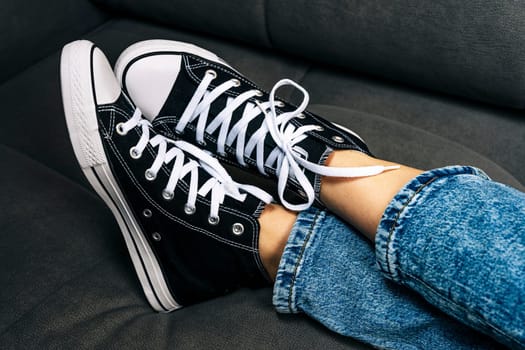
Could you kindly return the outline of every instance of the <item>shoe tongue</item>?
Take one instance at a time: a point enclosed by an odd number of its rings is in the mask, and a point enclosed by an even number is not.
[[[178,80],[181,71],[182,57],[176,54],[166,54],[164,55],[153,55],[139,60],[129,67],[125,79],[124,86],[131,98],[141,109],[145,117],[151,121],[158,116],[172,93],[173,88]]]

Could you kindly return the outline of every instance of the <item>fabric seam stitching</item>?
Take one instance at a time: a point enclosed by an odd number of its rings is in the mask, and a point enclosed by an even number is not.
[[[418,194],[426,187],[439,177],[433,177],[428,181],[421,185],[410,197],[403,205],[398,212],[393,223],[392,223],[387,240],[385,256],[388,272],[391,276],[393,274],[389,257],[389,253],[393,234],[396,227],[401,216],[401,215],[409,204],[414,198]]]
[[[314,230],[316,224],[320,214],[320,212],[317,212],[313,220],[305,239],[295,265],[292,277],[290,284],[288,300],[288,307],[291,312],[293,312],[292,305],[292,296],[295,285],[297,275],[299,266],[302,261],[306,247]]]

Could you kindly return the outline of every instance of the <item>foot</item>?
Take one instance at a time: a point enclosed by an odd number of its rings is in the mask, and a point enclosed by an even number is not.
[[[122,91],[104,54],[89,41],[75,41],[62,50],[61,65],[61,83],[66,120],[75,155],[85,175],[95,190],[110,208],[119,224],[136,271],[148,301],[156,311],[168,311],[222,294],[241,286],[264,286],[271,282],[263,266],[259,252],[258,242],[260,231],[258,217],[272,198],[264,192],[252,186],[235,183],[217,161],[207,153],[183,141],[172,141],[156,133],[150,124]]]
[[[213,153],[222,160],[277,179],[277,190],[281,203],[289,209],[299,211],[308,208],[319,196],[320,176],[359,177],[377,174],[389,169],[377,164],[365,167],[331,168],[323,165],[326,159],[334,149],[353,150],[371,155],[365,143],[355,132],[331,123],[316,115],[305,110],[309,99],[308,92],[291,80],[285,79],[278,82],[269,93],[263,91],[213,53],[193,45],[174,41],[152,40],[134,44],[122,53],[115,67],[116,73],[124,89],[152,122],[156,130],[168,137],[179,138],[195,144]],[[298,107],[278,99],[275,93],[282,87],[287,85],[296,88],[303,96],[303,100]]]

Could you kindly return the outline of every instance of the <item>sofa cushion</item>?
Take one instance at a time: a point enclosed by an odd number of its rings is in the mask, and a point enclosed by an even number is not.
[[[321,0],[309,1],[301,0],[285,1],[273,0],[268,2],[267,16],[268,30],[274,46],[286,51],[343,67],[433,90],[503,105],[521,108],[525,107],[525,47],[521,44],[525,38],[525,3],[518,1],[488,1],[484,0],[462,1],[451,0],[429,1],[407,0]]]
[[[511,185],[520,189],[524,188],[520,182],[511,174],[496,163],[481,155],[457,143],[414,126],[406,124],[380,116],[360,111],[327,105],[313,105],[309,108],[315,113],[325,116],[330,120],[342,125],[355,125],[355,130],[359,130],[360,135],[366,140],[375,156],[385,159],[394,159],[398,162],[411,165],[421,169],[430,169],[447,165],[471,165],[483,169],[495,180]]]
[[[77,36],[100,25],[107,19],[107,15],[87,0],[58,0],[47,2],[36,0],[2,0],[2,5],[0,13],[0,67],[0,81],[3,81],[25,68],[60,48],[63,40],[72,40]]]
[[[413,126],[461,145],[496,163],[517,178],[521,184],[525,184],[525,169],[522,161],[525,157],[525,119],[522,111],[496,107],[462,99],[405,87],[389,82],[357,75],[353,75],[320,67],[312,67],[305,76],[303,83],[310,93],[311,103],[335,105],[346,108],[384,117],[398,122],[403,125]],[[395,161],[398,155],[387,155]],[[414,157],[408,164],[418,161]]]
[[[176,1],[151,0],[146,2],[138,0],[93,0],[109,8],[169,24],[176,27],[244,41],[253,44],[273,47],[303,57],[431,89],[498,104],[521,108],[525,107],[525,60],[525,49],[522,43],[525,38],[525,3],[518,1],[423,1],[412,0],[392,1],[386,0],[364,1],[349,0],[233,1],[188,0]]]
[[[135,21],[118,19],[105,24],[102,28],[85,36],[100,46],[113,62],[128,45],[140,40],[159,38],[187,41],[204,47],[220,55],[240,71],[267,90],[280,79],[286,77],[302,83],[310,93],[311,103],[343,107],[397,121],[401,132],[404,125],[411,125],[452,142],[443,142],[443,147],[451,147],[448,155],[454,155],[453,149],[458,146],[489,159],[494,164],[505,169],[523,184],[525,183],[522,160],[525,156],[525,119],[518,117],[516,112],[475,103],[468,103],[441,95],[411,89],[398,85],[349,74],[347,72],[324,67],[288,56],[279,55],[267,50],[247,47],[226,41]],[[0,133],[2,142],[35,158],[79,183],[85,183],[71,148],[63,115],[59,79],[59,52],[34,65],[7,83],[0,85],[0,98],[3,102],[3,123]],[[407,164],[419,165],[423,159],[423,154],[411,154],[410,158],[402,158],[402,154],[387,150],[381,155],[395,161],[406,160]],[[347,121],[342,123],[366,136],[366,129],[357,123]],[[279,91],[280,97],[289,98],[294,96],[292,90]],[[431,166],[441,166],[451,162],[442,157],[442,162],[435,159]],[[373,150],[383,145],[370,142]],[[381,126],[368,125],[380,132]],[[426,147],[423,139],[420,149]],[[467,163],[469,158],[465,155],[464,159]]]
[[[2,238],[0,242],[0,292],[0,334],[20,320],[64,285],[78,278],[107,259],[125,259],[123,246],[117,234],[118,228],[111,215],[97,196],[52,170],[7,147],[0,145],[0,158],[5,167],[0,174],[1,193],[0,200],[0,221],[2,229]]]
[[[91,191],[78,167],[69,142],[64,119],[59,88],[59,55],[58,51],[0,86],[0,98],[4,107],[0,139],[16,151],[0,146],[0,158],[8,170],[0,175],[0,203],[4,209],[0,222],[3,230],[0,251],[2,296],[0,307],[0,344],[6,348],[174,348],[225,348],[284,349],[295,348],[356,349],[367,348],[349,339],[338,336],[304,316],[277,314],[271,307],[271,289],[251,290],[247,289],[166,315],[153,313],[143,295],[117,226],[107,208]],[[500,166],[519,164],[519,154],[504,162],[464,143],[448,130],[406,123],[398,114],[415,113],[425,106],[434,107],[434,103],[449,107],[454,101],[427,93],[425,105],[415,97],[416,92],[394,85],[390,86],[388,98],[368,79],[352,85],[356,78],[344,72],[319,67],[292,57],[277,55],[267,50],[249,48],[229,42],[129,20],[110,21],[85,37],[97,43],[113,61],[124,48],[135,41],[156,38],[190,41],[215,51],[268,90],[283,75],[304,82],[312,93],[312,98],[326,105],[311,106],[312,110],[355,130],[368,140],[373,151],[378,155],[423,167],[439,166],[451,162],[467,162],[482,167],[499,180],[518,186],[513,176],[523,176],[519,171],[507,173]],[[500,118],[501,110],[488,111],[475,103],[453,109],[464,124],[473,130],[472,135],[482,135],[476,114],[484,113],[485,128],[493,130],[495,139],[508,142],[509,147],[518,147],[520,140],[513,137],[524,130],[523,124],[516,124],[517,134],[508,135],[500,127],[506,120]],[[348,99],[364,109],[348,108]],[[390,106],[403,102],[403,113]],[[380,97],[371,100],[376,91]],[[283,97],[293,96],[289,90]],[[422,121],[428,122],[425,115],[421,115]],[[472,118],[463,117],[467,111]],[[370,112],[373,106],[379,113]]]
[[[290,316],[278,315],[271,305],[271,288],[256,290],[244,289],[230,295],[166,314],[153,312],[146,300],[134,271],[118,227],[110,212],[96,196],[82,187],[43,165],[0,144],[0,160],[8,166],[0,174],[0,195],[2,237],[0,245],[0,343],[4,349],[145,349],[210,349],[286,349],[293,348],[367,349],[351,339],[334,334],[312,320],[300,315]]]

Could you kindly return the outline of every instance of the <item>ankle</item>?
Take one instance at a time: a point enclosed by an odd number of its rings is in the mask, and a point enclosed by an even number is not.
[[[259,244],[259,253],[264,267],[272,280],[275,280],[280,261],[289,235],[295,222],[298,214],[290,211],[279,205],[273,204],[268,204],[259,218],[260,227]]]
[[[372,241],[374,241],[377,227],[386,208],[393,198],[406,183],[423,171],[402,165],[399,169],[389,170],[374,176],[353,178],[322,177],[320,197],[328,209],[335,213],[356,228]],[[326,166],[344,167],[375,166],[373,165],[389,166],[400,165],[391,162],[371,157],[363,153],[354,151],[334,151],[326,161]]]
[[[376,158],[362,152],[353,150],[336,150],[331,153],[325,162],[325,166],[336,167],[350,167],[373,166],[380,165],[384,166],[388,166],[399,165],[399,164]]]

